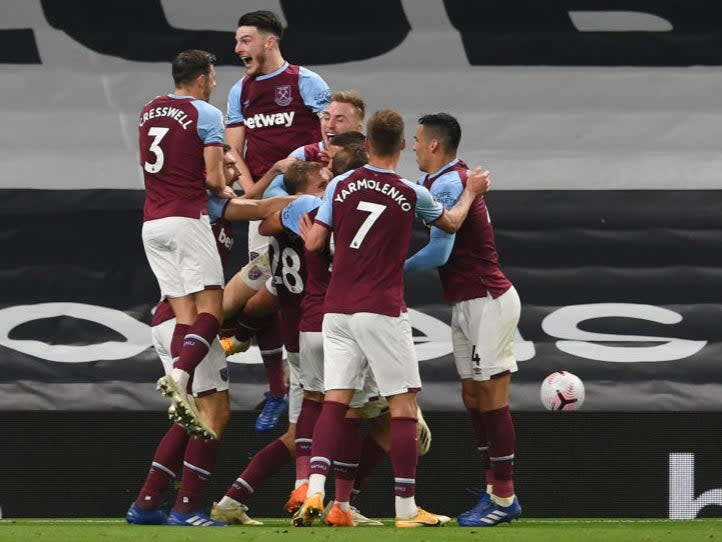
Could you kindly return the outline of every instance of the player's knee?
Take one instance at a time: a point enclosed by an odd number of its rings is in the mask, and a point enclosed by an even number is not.
[[[292,457],[295,457],[295,432],[288,431],[282,435],[279,439],[286,447],[290,453]]]
[[[462,399],[464,406],[468,409],[478,409],[480,405],[479,404],[479,398],[478,394],[474,390],[468,389],[462,389]]]
[[[324,397],[323,392],[309,391],[304,390],[304,399],[308,399],[312,401],[318,402],[322,402]]]
[[[230,408],[222,408],[214,410],[213,417],[210,423],[211,426],[214,430],[219,439],[227,426],[230,420],[231,414]]]

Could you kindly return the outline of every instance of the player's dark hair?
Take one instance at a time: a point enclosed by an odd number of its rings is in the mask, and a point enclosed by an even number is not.
[[[404,137],[404,123],[400,114],[390,109],[383,109],[374,113],[367,123],[367,138],[370,150],[377,155],[386,157],[393,155],[397,152],[400,152]]]
[[[439,140],[444,150],[455,152],[458,148],[461,137],[461,128],[456,118],[449,114],[445,113],[437,113],[424,115],[418,119],[418,123],[424,126],[430,133],[431,137]]]
[[[274,12],[266,10],[258,10],[256,11],[246,13],[240,17],[237,26],[251,26],[255,27],[260,31],[269,33],[275,35],[280,40],[283,34],[283,26],[279,17]]]
[[[331,163],[331,169],[334,177],[351,170],[359,168],[368,163],[368,153],[365,147],[362,143],[350,143],[338,151],[334,156]]]
[[[172,63],[172,74],[175,85],[178,88],[190,85],[199,75],[209,75],[212,65],[216,64],[216,56],[206,51],[192,49],[183,51],[176,56]]]
[[[362,144],[366,141],[366,137],[363,133],[356,131],[349,131],[336,135],[331,139],[330,144],[340,147],[344,147],[350,144]]]
[[[323,167],[321,163],[309,161],[298,161],[291,164],[286,171],[284,175],[284,184],[288,193],[293,195],[299,192],[305,191],[308,181],[308,176],[313,173],[320,171]]]

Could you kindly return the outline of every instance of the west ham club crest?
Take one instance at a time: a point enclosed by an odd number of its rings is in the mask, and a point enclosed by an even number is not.
[[[275,92],[274,99],[275,103],[280,106],[288,106],[292,102],[291,85],[282,85],[275,88]]]

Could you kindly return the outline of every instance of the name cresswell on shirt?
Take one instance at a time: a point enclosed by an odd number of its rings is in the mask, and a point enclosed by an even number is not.
[[[178,108],[167,106],[163,107],[155,107],[143,113],[139,126],[142,126],[150,119],[162,117],[167,117],[177,121],[182,126],[185,131],[192,122],[193,122],[184,111]]]
[[[347,196],[356,191],[362,189],[368,189],[377,191],[389,197],[400,206],[403,211],[411,211],[412,205],[403,193],[395,187],[386,183],[371,179],[364,178],[349,183],[335,196],[334,201],[339,203],[343,203]]]
[[[244,119],[244,123],[247,128],[251,129],[264,127],[279,126],[290,127],[293,123],[295,115],[295,111],[283,112],[266,114],[258,113],[249,118]]]

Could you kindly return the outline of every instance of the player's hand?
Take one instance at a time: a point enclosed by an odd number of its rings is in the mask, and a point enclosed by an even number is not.
[[[313,222],[309,216],[308,213],[304,213],[299,220],[299,230],[300,236],[305,242],[307,238],[308,233],[313,225]]]
[[[491,182],[490,179],[490,172],[487,170],[482,172],[480,166],[478,166],[467,172],[467,179],[466,188],[476,195],[482,195],[489,191]]]
[[[289,166],[298,161],[298,157],[291,156],[280,160],[275,163],[273,167],[277,172],[285,174]]]
[[[236,194],[232,187],[226,185],[219,196],[223,198],[231,199],[237,196],[236,195]]]
[[[329,163],[330,165],[331,159],[327,151],[323,150],[318,152],[318,161],[322,163]]]

